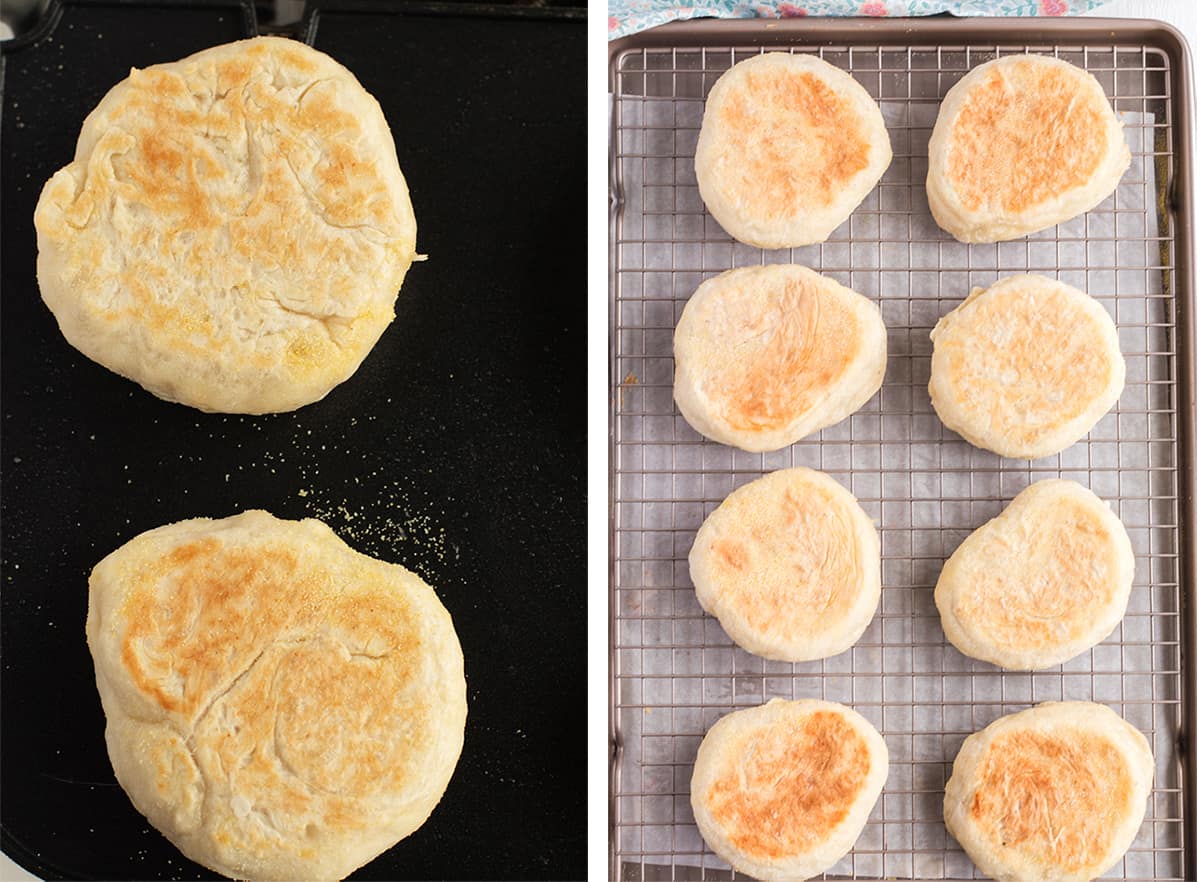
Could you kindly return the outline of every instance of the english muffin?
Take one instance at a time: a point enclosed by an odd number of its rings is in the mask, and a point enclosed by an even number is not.
[[[686,305],[675,332],[675,398],[684,417],[699,432],[708,438],[749,451],[773,451],[844,419],[865,404],[880,388],[886,368],[887,334],[878,307],[867,298],[801,265],[775,265],[733,269],[703,282]]]
[[[35,211],[40,292],[68,342],[88,357],[164,398],[207,411],[250,413],[288,411],[317,400],[353,374],[392,319],[397,293],[415,254],[416,223],[390,131],[379,105],[348,70],[327,56],[291,39],[262,37],[207,49],[182,60],[138,70],[112,88],[84,122],[73,161],[47,181]]]
[[[1000,515],[977,529],[955,550],[940,574],[934,596],[948,640],[964,654],[1010,669],[1034,670],[1059,664],[1094,646],[1114,630],[1124,616],[1134,576],[1135,562],[1131,542],[1119,519],[1104,501],[1074,481],[1047,479],[1025,488]]]
[[[1124,385],[1125,368],[1113,319],[1095,299],[1064,283],[1038,276],[1026,275],[1004,278],[986,289],[976,288],[964,302],[939,320],[932,332],[933,348],[929,389],[933,406],[944,424],[975,445],[1009,458],[1034,459],[1058,453],[1083,438],[1119,399]]]
[[[735,711],[721,718],[706,734],[699,749],[690,785],[691,802],[697,825],[708,846],[737,870],[767,882],[798,882],[826,871],[854,846],[882,789],[888,773],[888,752],[883,739],[869,722],[852,709],[832,702],[812,700],[790,701],[774,699],[762,706]]]
[[[91,573],[86,631],[106,721],[105,739],[115,775],[137,809],[189,858],[231,878],[246,880],[339,880],[423,825],[447,787],[463,744],[466,702],[462,652],[450,617],[430,587],[405,568],[355,553],[319,520],[284,521],[259,510],[219,520],[191,519],[140,534],[102,560]]]
[[[982,872],[1003,882],[1087,882],[1102,875],[1118,861],[1133,842],[1143,818],[1154,775],[1154,762],[1146,737],[1106,706],[1087,702],[1050,702],[1001,718],[966,739],[955,760],[944,798],[945,825]]]
[[[745,650],[770,659],[795,662],[823,658],[846,650],[860,637],[874,615],[881,593],[880,541],[875,526],[850,492],[822,472],[800,467],[773,472],[736,489],[703,521],[687,559],[700,606],[717,618],[730,637]]]
[[[721,75],[708,95],[696,151],[695,170],[701,197],[714,218],[734,239],[763,248],[784,248],[824,241],[854,210],[881,178],[893,155],[879,106],[851,75],[812,55],[769,53],[740,62]]]
[[[929,168],[926,187],[930,209],[939,225],[962,242],[975,243],[1014,239],[1070,219],[1090,209],[1113,193],[1132,160],[1121,126],[1098,80],[1090,73],[1056,58],[1034,55],[1013,55],[979,65],[952,87],[941,104],[929,145]]]

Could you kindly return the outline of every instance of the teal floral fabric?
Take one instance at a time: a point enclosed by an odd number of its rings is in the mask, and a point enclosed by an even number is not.
[[[614,39],[671,21],[703,17],[738,18],[789,18],[811,16],[923,16],[948,12],[959,16],[1057,16],[1078,14],[1098,6],[1104,0],[796,0],[790,3],[773,0],[699,0],[689,3],[672,0],[609,0],[608,38]]]

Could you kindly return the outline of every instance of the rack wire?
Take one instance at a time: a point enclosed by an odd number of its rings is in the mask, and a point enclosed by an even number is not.
[[[848,45],[791,46],[782,51],[812,53],[851,73],[882,106],[895,157],[879,185],[825,244],[766,252],[733,241],[705,211],[695,183],[693,160],[705,96],[722,71],[764,49],[758,46],[640,48],[613,55],[613,509],[613,723],[618,746],[613,781],[614,869],[622,880],[735,878],[701,840],[688,803],[692,765],[702,735],[721,715],[777,697],[827,699],[852,705],[882,732],[892,757],[886,786],[855,849],[821,878],[974,880],[984,878],[945,830],[942,818],[943,790],[962,740],[999,717],[1045,700],[1093,700],[1110,705],[1149,738],[1157,761],[1153,793],[1135,844],[1104,879],[1183,880],[1185,869],[1185,785],[1178,742],[1185,706],[1181,617],[1179,376],[1175,221],[1163,202],[1166,172],[1173,162],[1170,58],[1145,45]],[[685,302],[701,281],[731,267],[784,262],[803,263],[878,302],[888,329],[888,365],[881,391],[854,416],[780,452],[753,455],[700,438],[672,403],[672,335]],[[1014,51],[1051,54],[1095,73],[1124,122],[1134,160],[1117,193],[1088,214],[1022,240],[967,247],[937,228],[925,201],[926,146],[942,96],[971,67]],[[775,469],[801,465],[822,469],[852,491],[881,530],[883,587],[878,615],[853,649],[823,661],[797,664],[767,661],[740,650],[695,600],[686,558],[699,523],[735,488]],[[932,326],[977,286],[1025,271],[1052,276],[1091,293],[1115,317],[1128,378],[1119,403],[1084,440],[1057,455],[1030,462],[1008,460],[972,447],[942,426],[927,397]],[[1113,636],[1075,659],[1044,672],[1006,672],[962,655],[945,641],[931,595],[942,563],[971,531],[993,517],[1026,485],[1049,476],[1077,480],[1111,502],[1129,532],[1137,559],[1128,613]]]

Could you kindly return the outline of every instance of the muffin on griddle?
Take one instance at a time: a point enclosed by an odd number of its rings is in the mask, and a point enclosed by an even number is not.
[[[205,50],[180,61],[135,71],[111,90],[83,123],[74,160],[47,181],[36,209],[39,287],[65,338],[83,354],[162,397],[207,411],[253,413],[288,411],[317,400],[354,373],[394,316],[394,302],[415,253],[416,223],[388,125],[377,102],[344,67],[320,52],[286,38],[257,38]]]
[[[150,530],[134,538],[102,560],[91,573],[86,631],[106,720],[105,738],[115,775],[139,811],[188,857],[228,877],[245,880],[340,880],[421,826],[442,798],[462,749],[467,708],[462,652],[449,614],[429,586],[405,568],[356,553],[319,520],[286,521],[260,510],[219,520],[193,519]]]

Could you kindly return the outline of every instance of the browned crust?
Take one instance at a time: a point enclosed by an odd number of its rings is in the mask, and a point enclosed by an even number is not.
[[[744,356],[732,364],[727,372],[712,375],[703,391],[723,407],[728,423],[738,431],[774,430],[790,424],[798,414],[812,409],[826,395],[831,383],[842,376],[858,356],[859,316],[843,298],[822,295],[819,285],[806,278],[788,279],[769,314],[753,316],[753,327],[727,329],[732,337],[751,335],[760,341],[744,348]]]
[[[1093,510],[1079,502],[1062,500],[1052,512],[1054,520],[1039,518],[1023,552],[1026,559],[1037,562],[1037,570],[1018,572],[981,567],[974,572],[971,590],[961,592],[954,603],[954,614],[961,622],[986,622],[989,638],[1015,652],[1077,640],[1091,629],[1094,612],[1109,605],[1121,588],[1111,575],[1120,567],[1110,528]],[[1006,536],[992,540],[1007,545],[1010,539]]]
[[[734,172],[729,188],[740,199],[754,202],[763,216],[771,218],[789,218],[806,207],[830,205],[847,183],[869,165],[870,146],[854,106],[811,71],[749,72],[720,108],[724,160]]]
[[[1107,856],[1121,813],[1130,802],[1133,783],[1126,760],[1110,739],[1082,731],[1043,732],[1024,730],[999,735],[991,744],[981,763],[978,786],[969,809],[970,817],[998,846],[1023,853],[1028,859],[1074,872],[1092,868]]]
[[[977,211],[987,204],[1013,214],[1052,200],[1066,191],[1085,185],[1102,163],[1107,150],[1105,106],[1099,106],[1086,83],[1072,71],[1031,61],[1022,61],[991,70],[983,82],[974,85],[952,125],[947,162],[947,178],[966,210]]]
[[[714,820],[728,832],[734,846],[755,860],[773,860],[807,852],[827,839],[845,819],[870,771],[870,752],[864,739],[842,715],[831,711],[818,711],[808,715],[797,725],[794,720],[782,720],[750,736],[740,752],[742,762],[725,770],[715,779],[706,798]]]

